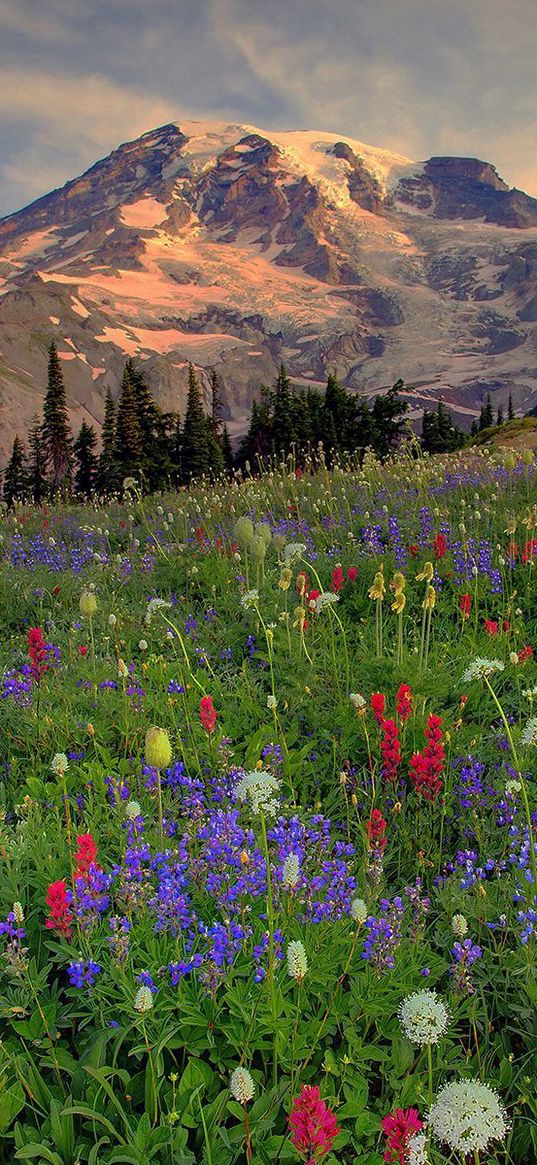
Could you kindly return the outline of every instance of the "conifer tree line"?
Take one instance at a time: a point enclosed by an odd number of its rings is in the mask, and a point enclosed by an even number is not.
[[[97,432],[84,420],[75,439],[71,433],[64,380],[55,342],[50,343],[48,355],[48,372],[42,419],[35,415],[25,442],[17,434],[3,479],[3,498],[9,507],[17,500],[42,504],[47,498],[62,497],[84,501],[96,494],[104,497],[121,491],[124,477],[134,476],[146,492],[181,487],[203,476],[217,478],[246,467],[253,473],[291,453],[298,467],[308,458],[314,462],[321,446],[326,463],[360,459],[368,447],[383,461],[398,445],[405,429],[408,404],[402,379],[372,401],[351,393],[330,373],[324,392],[309,388],[303,392],[292,385],[282,363],[274,387],[262,386],[260,398],[252,404],[249,428],[234,457],[227,427],[223,422],[222,390],[217,374],[212,372],[210,413],[206,414],[201,388],[192,364],[189,368],[189,383],[184,421],[176,413],[163,411],[157,404],[142,370],[129,358],[126,362],[117,401],[107,388],[99,454]],[[421,445],[431,454],[458,449],[468,438],[454,424],[450,411],[440,399],[435,410],[423,410]],[[488,393],[475,432],[494,424],[491,401]],[[500,406],[495,423],[503,424],[503,411]],[[515,416],[509,395],[508,420]]]

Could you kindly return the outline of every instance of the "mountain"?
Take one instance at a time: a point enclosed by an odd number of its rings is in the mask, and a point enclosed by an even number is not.
[[[84,418],[100,425],[106,386],[117,387],[126,355],[141,360],[161,405],[183,413],[189,361],[198,368],[207,393],[211,369],[219,372],[232,431],[244,429],[253,394],[263,382],[271,382],[282,358],[297,385],[322,385],[331,369],[351,388],[373,394],[402,377],[412,386],[416,409],[441,394],[467,428],[486,391],[504,405],[511,389],[515,407],[524,410],[537,402],[537,200],[505,184],[491,164],[471,158],[435,157],[420,163],[344,136],[313,131],[275,132],[220,122],[185,122],[162,127],[122,146],[78,178],[0,222],[0,379],[1,455],[4,460],[15,430],[23,431],[41,403],[46,376],[46,347],[54,337],[62,360],[74,426]]]

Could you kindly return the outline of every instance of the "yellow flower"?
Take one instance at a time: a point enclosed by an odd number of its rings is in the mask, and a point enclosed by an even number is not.
[[[288,568],[284,568],[281,573],[278,585],[282,591],[286,591],[289,589],[292,579],[292,571]]]
[[[435,606],[436,600],[436,592],[434,586],[428,585],[426,592],[425,599],[422,605],[425,610],[433,610]]]
[[[429,561],[425,563],[422,571],[416,575],[416,581],[427,581],[429,584],[433,577],[434,571],[433,563]]]
[[[379,570],[375,575],[373,583],[368,592],[370,598],[374,600],[381,601],[383,600],[386,593],[386,589],[382,570]]]
[[[401,591],[405,588],[406,584],[406,580],[404,575],[400,571],[396,571],[394,574],[390,584],[391,589],[397,592]]]
[[[296,617],[293,627],[298,627],[302,632],[306,616],[306,612],[304,607],[298,606],[295,609],[294,613]]]
[[[395,594],[394,601],[391,608],[396,614],[401,614],[405,607],[406,603],[406,598],[402,590],[396,590]]]

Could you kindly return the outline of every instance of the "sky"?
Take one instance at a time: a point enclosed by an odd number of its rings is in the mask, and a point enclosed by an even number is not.
[[[537,47],[537,0],[0,0],[0,216],[8,214],[79,174],[120,144],[171,120],[215,118],[256,125],[264,129],[318,129],[337,133],[400,152],[416,161],[437,154],[471,155],[493,162],[504,179],[537,197],[537,105],[535,98]]]

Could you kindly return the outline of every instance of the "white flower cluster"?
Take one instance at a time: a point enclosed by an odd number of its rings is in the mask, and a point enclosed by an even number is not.
[[[300,873],[300,863],[298,855],[294,853],[289,853],[285,858],[282,869],[282,887],[286,889],[291,889],[295,887],[298,881]]]
[[[357,712],[365,710],[366,706],[366,702],[363,696],[359,693],[350,693],[349,698],[350,702]]]
[[[136,1011],[143,1013],[150,1011],[153,1007],[153,997],[151,991],[146,985],[142,985],[139,989],[135,997],[133,1006]]]
[[[360,924],[363,924],[368,916],[368,910],[365,901],[362,899],[357,897],[351,902],[350,913],[353,920]]]
[[[248,609],[258,606],[259,600],[259,593],[257,589],[252,589],[243,594],[240,601],[243,608]]]
[[[523,746],[528,747],[537,745],[537,717],[533,717],[526,724],[521,736],[521,742]]]
[[[151,625],[152,618],[159,610],[166,609],[171,609],[172,605],[170,602],[158,597],[153,597],[148,602],[144,619],[145,623],[147,626]]]
[[[306,551],[306,545],[299,543],[289,543],[283,548],[282,555],[282,560],[285,565],[288,566],[292,565],[295,561],[303,556]]]
[[[488,677],[495,672],[502,672],[506,666],[498,659],[491,660],[479,657],[471,663],[462,676],[462,683],[468,683],[480,678]]]
[[[280,807],[279,799],[280,783],[272,774],[264,770],[256,770],[245,774],[239,781],[235,787],[234,792],[235,799],[245,802],[248,801],[254,815],[262,813],[272,816],[276,815]]]
[[[506,1112],[497,1094],[488,1086],[479,1081],[465,1080],[445,1084],[440,1090],[429,1114],[428,1123],[430,1129],[437,1140],[449,1146],[452,1151],[464,1156],[485,1151],[493,1140],[504,1140],[509,1127]]]
[[[254,1083],[251,1074],[246,1068],[239,1066],[232,1072],[230,1080],[230,1090],[233,1098],[243,1105],[253,1098],[255,1089]]]
[[[68,758],[65,753],[56,753],[52,759],[50,767],[52,772],[57,776],[62,776],[68,770],[69,766]]]
[[[468,923],[466,917],[459,913],[453,915],[451,923],[453,933],[458,938],[462,938],[468,933]]]
[[[416,992],[405,999],[400,1006],[398,1014],[405,1034],[412,1043],[421,1046],[436,1044],[444,1033],[448,1025],[449,1019],[449,1012],[435,991],[425,990]]]
[[[418,1132],[413,1135],[408,1142],[407,1154],[406,1161],[407,1165],[427,1165],[427,1149],[426,1134],[423,1132]]]
[[[288,942],[287,953],[287,961],[288,973],[290,977],[301,983],[305,976],[308,970],[308,965],[306,953],[303,943],[299,940]]]
[[[318,614],[324,609],[331,606],[339,601],[339,597],[337,594],[330,592],[322,592],[315,601],[315,612]]]

